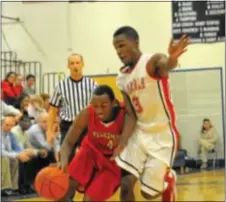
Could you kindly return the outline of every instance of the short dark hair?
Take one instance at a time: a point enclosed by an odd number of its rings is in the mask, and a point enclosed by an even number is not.
[[[35,79],[35,75],[31,74],[30,74],[26,76],[26,80],[30,80],[28,79],[33,78]]]
[[[209,122],[210,124],[210,128],[212,128],[213,127],[209,118],[204,118],[203,121],[203,125],[205,121],[206,122]],[[201,133],[203,133],[205,130],[204,126],[202,125],[201,129]]]
[[[119,35],[124,34],[128,39],[135,40],[139,40],[139,36],[137,31],[132,27],[128,26],[124,26],[119,28],[114,32],[113,37],[115,37]]]
[[[30,120],[30,117],[29,116],[24,114],[23,116],[22,114],[22,118],[21,116],[20,121],[29,120]]]
[[[107,94],[110,100],[113,101],[115,100],[115,95],[111,87],[107,85],[100,85],[97,87],[96,88],[93,93],[93,95],[102,95]]]

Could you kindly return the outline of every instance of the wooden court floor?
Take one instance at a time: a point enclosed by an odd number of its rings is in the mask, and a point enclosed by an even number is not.
[[[179,175],[178,178],[177,186],[178,194],[177,201],[224,201],[225,197],[225,171],[226,170],[222,169],[221,170],[209,171],[203,171],[196,173],[191,174]],[[136,190],[136,197],[137,201],[144,201],[144,200],[140,195],[139,190],[139,186],[137,183]],[[33,198],[31,199],[24,199],[19,201],[45,201],[44,199],[38,198]],[[119,201],[119,191],[109,200],[110,201]],[[80,194],[76,194],[75,201],[81,201],[82,199],[82,195]]]

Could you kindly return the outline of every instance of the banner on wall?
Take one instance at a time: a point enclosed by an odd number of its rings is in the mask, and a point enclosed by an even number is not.
[[[111,75],[98,75],[90,76],[92,79],[96,81],[98,85],[102,85],[106,84],[110,86],[113,90],[117,99],[120,101],[124,100],[123,99],[122,95],[119,89],[117,88],[116,83],[116,76],[118,75],[114,74],[109,74]]]
[[[186,34],[191,37],[191,43],[206,43],[225,42],[225,1],[172,1],[172,32],[173,38],[177,40],[184,34]]]

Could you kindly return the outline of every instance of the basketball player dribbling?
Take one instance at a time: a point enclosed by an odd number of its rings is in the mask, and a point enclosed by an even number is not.
[[[171,101],[168,82],[168,75],[170,70],[174,69],[177,65],[178,58],[185,52],[189,42],[189,38],[183,35],[176,44],[171,40],[168,50],[169,57],[163,54],[159,54],[149,55],[141,53],[139,46],[139,37],[137,32],[133,27],[126,26],[118,29],[114,34],[113,44],[121,61],[125,66],[121,68],[116,81],[117,86],[122,92],[126,109],[125,124],[119,143],[114,152],[115,159],[118,165],[123,169],[132,174],[123,178],[121,187],[122,201],[135,201],[133,190],[137,178],[140,182],[141,186],[141,193],[146,199],[150,200],[159,198],[163,201],[175,201],[176,188],[175,187],[176,180],[175,172],[170,168],[174,160],[175,154],[177,150],[179,141],[179,133],[176,126],[174,107]],[[132,125],[128,122],[135,118],[136,123]]]
[[[115,162],[110,159],[117,144],[123,128],[124,112],[124,107],[117,102],[113,91],[109,86],[101,85],[94,90],[90,106],[86,108],[77,116],[64,141],[60,153],[60,166],[64,171],[69,163],[69,157],[73,147],[82,132],[87,128],[87,134],[83,140],[80,148],[77,154],[75,155],[68,168],[68,172],[70,177],[70,187],[63,200],[64,201],[68,199],[73,194],[75,189],[80,190],[79,188],[82,187],[85,194],[84,201],[104,201],[111,197],[120,184],[121,178],[121,169]]]

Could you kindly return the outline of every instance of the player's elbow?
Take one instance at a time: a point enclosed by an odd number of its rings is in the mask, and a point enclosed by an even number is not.
[[[159,53],[161,54],[158,54],[156,55],[156,59],[155,66],[161,68],[166,68],[168,64],[168,59],[167,55],[163,54]]]

